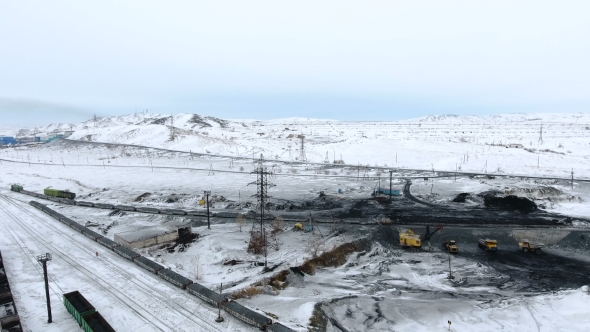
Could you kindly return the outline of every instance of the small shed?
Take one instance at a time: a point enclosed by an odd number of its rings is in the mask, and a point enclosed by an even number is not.
[[[516,143],[509,143],[511,144],[507,144],[506,148],[511,148],[524,149],[524,146],[522,144]]]

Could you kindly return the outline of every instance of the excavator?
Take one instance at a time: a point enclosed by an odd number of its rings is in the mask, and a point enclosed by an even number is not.
[[[401,247],[407,249],[413,250],[417,250],[422,248],[422,243],[427,242],[430,246],[430,240],[433,235],[439,231],[443,229],[443,226],[439,226],[435,228],[431,233],[430,226],[427,225],[425,234],[421,236],[415,233],[410,229],[404,231],[400,231],[399,238]]]

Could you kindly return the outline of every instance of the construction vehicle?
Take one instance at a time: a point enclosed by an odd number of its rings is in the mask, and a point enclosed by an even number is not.
[[[292,229],[294,231],[298,231],[309,232],[313,231],[313,225],[309,224],[309,225],[302,226],[304,225],[300,223],[296,223]]]
[[[407,230],[402,232],[401,231],[399,235],[400,245],[401,247],[407,249],[420,249],[422,245],[421,243],[421,239],[420,235],[416,234],[410,229]]]
[[[528,240],[523,238],[522,242],[519,242],[519,249],[523,252],[537,252],[535,253],[540,254],[542,253],[542,249],[545,245],[541,243],[532,243]]]
[[[443,243],[443,247],[450,253],[458,253],[458,245],[457,245],[455,240],[451,240]]]
[[[486,251],[497,251],[498,249],[496,240],[486,239],[482,239],[480,238],[478,243],[478,247],[485,250]]]
[[[434,234],[440,230],[442,230],[442,226],[438,226],[434,231],[430,232],[429,226],[427,226],[425,234],[421,236],[415,233],[410,229],[404,231],[400,231],[399,238],[401,247],[407,249],[421,249],[423,241],[429,243],[430,239]]]

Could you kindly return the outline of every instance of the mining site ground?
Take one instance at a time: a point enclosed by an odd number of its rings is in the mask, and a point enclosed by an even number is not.
[[[456,240],[459,247],[459,253],[451,256],[464,258],[492,268],[506,276],[492,281],[486,281],[486,285],[505,290],[509,289],[520,292],[534,292],[553,291],[571,288],[577,288],[590,283],[590,266],[587,261],[570,257],[569,252],[582,253],[586,255],[590,254],[590,230],[560,229],[535,230],[531,229],[512,229],[456,227],[444,227],[442,231],[435,234],[430,241],[433,253],[437,252],[446,254],[442,247],[443,241]],[[399,249],[399,229],[407,229],[408,225],[377,226],[369,230],[363,227],[359,229],[350,228],[352,232],[360,232],[369,231],[369,238],[386,248],[394,250]],[[531,241],[542,242],[548,246],[541,254],[531,253],[523,253],[518,250],[518,241],[526,238]],[[486,252],[477,246],[478,238],[488,238],[498,240],[498,252]],[[467,278],[462,287],[482,286],[483,283],[471,278]],[[412,228],[417,234],[423,234],[425,230],[422,226]],[[460,270],[454,270],[458,275],[467,276]]]
[[[277,185],[268,192],[272,197],[268,212],[285,220],[284,231],[278,234],[282,249],[269,253],[269,264],[280,270],[299,265],[310,256],[306,247],[319,240],[329,248],[366,237],[372,246],[367,252],[351,254],[343,266],[319,269],[317,275],[306,275],[302,288],[288,286],[277,295],[264,294],[240,301],[247,306],[275,314],[282,320],[306,330],[310,315],[297,313],[309,303],[320,303],[328,316],[350,331],[385,330],[384,322],[400,331],[410,330],[414,324],[424,331],[433,307],[441,311],[455,322],[470,314],[486,316],[481,320],[489,323],[496,308],[506,308],[503,303],[523,303],[522,297],[552,296],[590,284],[588,265],[590,232],[587,221],[588,182],[576,182],[572,189],[568,181],[484,176],[448,178],[428,174],[428,178],[409,179],[414,182],[403,190],[408,178],[419,173],[402,170],[395,176],[394,189],[402,189],[405,196],[393,197],[391,204],[378,204],[370,195],[377,183],[375,170],[369,178],[358,178],[350,165],[328,176],[318,168],[301,165],[281,165],[283,172],[269,180]],[[193,277],[195,266],[204,271],[199,282],[214,288],[222,279],[230,292],[247,287],[268,276],[257,263],[265,259],[245,252],[252,219],[248,219],[244,231],[238,229],[234,216],[254,209],[256,186],[248,185],[257,179],[250,172],[255,164],[237,159],[231,168],[226,158],[195,158],[168,153],[155,158],[132,148],[120,152],[117,146],[100,154],[93,148],[80,149],[62,153],[45,147],[18,153],[38,163],[21,162],[23,167],[12,167],[0,181],[3,186],[20,182],[28,190],[40,192],[48,186],[75,191],[81,200],[167,209],[204,210],[200,203],[203,189],[210,190],[219,197],[211,211],[225,214],[225,218],[211,218],[212,228],[207,230],[206,218],[157,215],[127,212],[110,215],[113,211],[44,202],[80,223],[91,220],[107,226],[116,220],[120,223],[109,231],[109,237],[119,232],[157,225],[179,218],[193,222],[193,230],[201,236],[183,252],[149,248],[140,250],[142,254],[180,273]],[[481,193],[493,190],[502,193],[519,189],[540,189],[558,193],[531,199],[548,206],[528,212],[486,207],[478,198]],[[408,252],[399,248],[399,229],[409,228],[418,234],[424,234],[426,225],[444,227],[431,240],[433,251]],[[525,238],[548,245],[542,256],[518,252],[517,241]],[[453,238],[459,242],[459,254],[450,257],[455,281],[447,279],[448,256],[439,243]],[[477,248],[477,241],[481,236],[498,240],[500,251],[486,254]],[[289,232],[295,222],[305,222],[311,216],[316,223],[314,233]],[[468,192],[474,199],[464,203],[452,202],[454,196]],[[32,198],[7,191],[8,196],[25,203]],[[351,329],[353,319],[369,323]],[[134,199],[149,192],[151,197],[139,203]],[[244,261],[234,266],[222,265],[226,260]],[[507,330],[530,330],[528,324]],[[59,161],[50,165],[52,157]],[[113,160],[112,153],[120,156]]]

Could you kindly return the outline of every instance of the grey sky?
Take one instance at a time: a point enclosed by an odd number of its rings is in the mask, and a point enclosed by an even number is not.
[[[590,110],[590,2],[586,1],[268,1],[16,1],[0,0],[0,118],[3,123],[25,125],[35,121],[45,123],[50,117],[54,122],[73,121],[88,118],[95,112],[100,115],[122,114],[144,109],[162,113],[194,112],[228,118],[269,118],[305,116],[345,119],[390,120],[430,114],[491,114],[515,112],[586,112]]]

